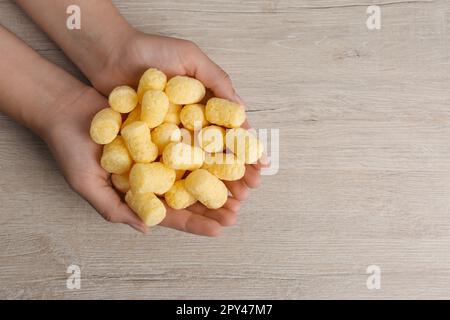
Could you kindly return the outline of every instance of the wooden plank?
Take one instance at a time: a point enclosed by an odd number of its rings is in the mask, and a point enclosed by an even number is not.
[[[370,32],[366,27],[366,7],[374,1],[250,1],[172,1],[116,0],[116,4],[130,22],[142,31],[190,39],[196,42],[231,75],[240,93],[249,105],[249,118],[255,127],[280,129],[280,169],[277,175],[264,178],[264,184],[243,206],[238,225],[225,231],[219,239],[201,238],[157,227],[149,236],[141,236],[124,226],[107,224],[80,198],[65,183],[43,142],[4,116],[0,115],[0,283],[0,298],[279,298],[449,298],[450,272],[450,153],[449,64],[448,1],[378,1],[382,9],[382,30]],[[82,76],[54,44],[33,25],[11,1],[0,0],[0,21],[46,57],[77,76]],[[66,269],[71,263],[82,266],[82,289],[70,291],[66,287]],[[366,286],[366,267],[377,264],[382,270],[382,290],[368,290]]]

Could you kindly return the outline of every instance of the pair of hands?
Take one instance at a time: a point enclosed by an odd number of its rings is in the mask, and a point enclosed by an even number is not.
[[[150,66],[160,69],[170,77],[178,74],[192,76],[203,82],[216,96],[243,103],[234,90],[228,75],[205,55],[196,45],[189,41],[144,34],[134,30],[126,39],[112,46],[102,71],[89,79],[94,87],[88,87],[70,101],[65,101],[57,112],[54,112],[42,136],[49,146],[70,186],[93,206],[107,221],[127,224],[144,233],[148,233],[148,228],[121,199],[111,185],[108,173],[100,167],[99,160],[102,148],[89,138],[89,128],[90,122],[95,113],[108,105],[106,97],[114,87],[125,84],[136,86],[142,73]],[[184,210],[174,210],[167,206],[167,215],[161,225],[190,233],[208,236],[215,236],[219,234],[222,227],[233,225],[242,200],[246,200],[250,188],[257,188],[260,183],[260,164],[247,166],[246,174],[241,180],[226,183],[232,195],[223,208],[212,210],[198,203]]]

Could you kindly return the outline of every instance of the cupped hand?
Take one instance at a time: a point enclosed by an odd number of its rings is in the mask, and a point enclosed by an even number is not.
[[[58,110],[53,110],[52,115],[47,121],[46,132],[41,134],[52,152],[65,178],[71,187],[91,204],[107,221],[127,224],[135,229],[144,233],[148,233],[148,228],[134,212],[130,209],[111,185],[108,173],[100,166],[99,161],[102,150],[102,146],[95,144],[89,136],[89,128],[92,117],[102,108],[107,107],[108,103],[106,99],[94,89],[86,86],[86,89],[72,96],[71,101],[65,101]],[[218,235],[222,226],[228,226],[234,224],[236,219],[236,213],[239,208],[239,201],[230,197],[224,207],[217,210],[211,210],[198,203],[185,210],[174,210],[168,207],[166,217],[161,225],[171,228],[191,233],[208,236]]]
[[[112,47],[109,58],[102,72],[96,74],[96,78],[90,79],[95,88],[107,96],[114,87],[126,84],[136,88],[141,75],[150,67],[156,67],[165,73],[169,78],[175,75],[187,75],[198,79],[217,97],[224,98],[245,105],[236,93],[229,76],[216,64],[192,42],[179,39],[145,34],[133,30],[129,35]],[[245,176],[240,180],[226,183],[235,200],[243,201],[249,196],[249,188],[256,188],[261,184],[260,169],[260,163],[253,165],[247,165]],[[248,121],[243,126],[249,128]]]

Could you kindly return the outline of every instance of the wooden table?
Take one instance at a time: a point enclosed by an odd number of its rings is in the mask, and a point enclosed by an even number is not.
[[[142,31],[193,40],[230,74],[241,95],[249,105],[249,118],[256,128],[280,128],[280,168],[278,174],[264,177],[264,185],[243,205],[237,226],[225,230],[221,237],[213,239],[198,237],[158,227],[148,236],[139,235],[127,227],[105,223],[86,202],[70,190],[43,142],[5,116],[0,114],[0,298],[68,298],[181,298],[450,298],[450,97],[449,37],[450,1],[406,1],[380,0],[381,30],[368,30],[366,7],[376,1],[295,0],[229,1],[210,0],[170,1],[121,0],[115,2],[128,20]],[[0,0],[0,21],[46,57],[80,78],[79,73],[54,44],[9,0]],[[67,267],[73,264],[81,266],[81,290],[66,289]],[[381,269],[381,289],[368,290],[366,269],[373,264]]]

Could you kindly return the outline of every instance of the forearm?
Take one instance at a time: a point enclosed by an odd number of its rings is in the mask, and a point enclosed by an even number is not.
[[[106,67],[109,61],[114,59],[115,49],[121,46],[117,43],[124,41],[133,30],[130,26],[120,14],[110,0],[16,0],[16,2],[62,49],[65,53],[80,69],[91,81]],[[69,30],[66,26],[66,21],[69,16],[66,11],[70,5],[76,5],[80,8],[81,14],[81,29]]]
[[[56,112],[67,101],[73,100],[85,90],[85,85],[61,69],[44,59],[14,35],[0,25],[0,70],[2,70],[2,77],[0,77],[0,110],[22,124],[31,129],[41,136],[45,134],[45,128],[52,113]]]

